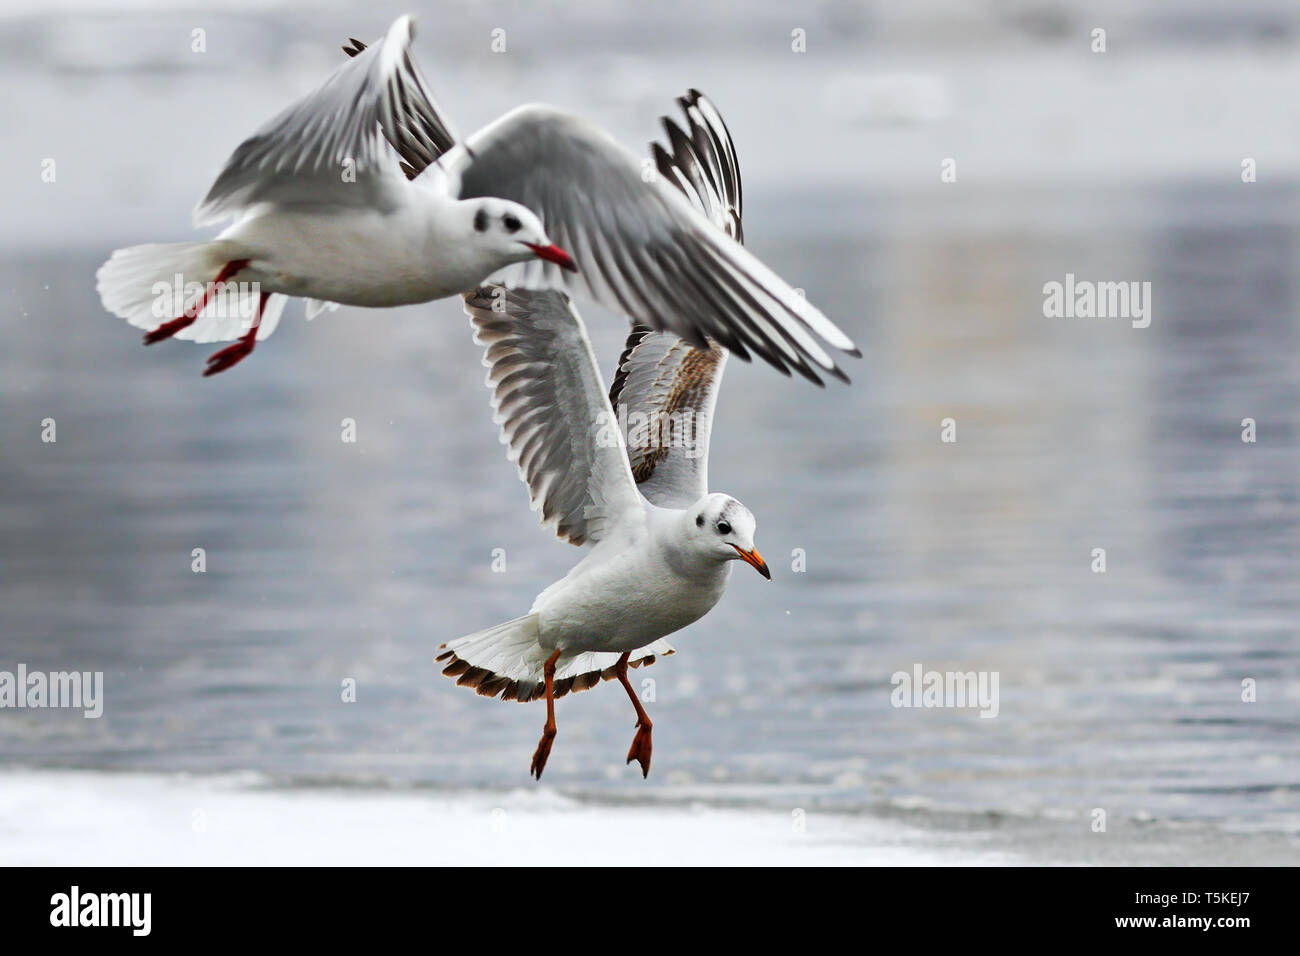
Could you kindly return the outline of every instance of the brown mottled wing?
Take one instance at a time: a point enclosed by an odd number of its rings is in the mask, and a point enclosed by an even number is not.
[[[727,352],[713,341],[706,350],[694,348],[671,332],[657,332],[645,326],[636,326],[629,336],[614,377],[610,397],[615,413],[625,417],[629,459],[638,488],[651,502],[661,506],[686,507],[707,493],[707,457],[712,418]],[[670,148],[652,143],[652,151],[659,173],[682,192],[697,210],[738,241],[744,237],[741,224],[742,186],[736,152],[725,123],[712,103],[695,89],[677,100],[685,118],[685,128],[669,117],[661,118]]]
[[[706,350],[696,349],[672,333],[634,330],[621,360],[613,394],[614,410],[626,437],[628,460],[639,491],[654,505],[684,509],[708,492],[707,463],[712,421],[727,352],[715,344]]]

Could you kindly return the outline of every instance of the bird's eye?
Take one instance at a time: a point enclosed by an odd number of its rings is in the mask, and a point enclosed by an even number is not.
[[[475,213],[474,226],[475,230],[479,232],[484,232],[488,229],[489,221],[487,211],[480,209]]]
[[[697,516],[696,521],[697,527],[703,527],[705,520],[703,514]]]
[[[520,229],[522,224],[518,218],[512,214],[507,214],[502,218],[502,223],[504,227],[508,232],[512,233],[516,232]]]
[[[725,521],[719,521],[716,527],[719,534],[726,535],[731,533],[732,529],[729,523]]]

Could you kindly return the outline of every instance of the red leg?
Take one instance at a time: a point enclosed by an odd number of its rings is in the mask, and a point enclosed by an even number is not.
[[[557,730],[555,720],[553,689],[556,662],[561,652],[557,649],[544,664],[545,688],[545,696],[547,708],[547,717],[543,733],[533,757],[529,773],[539,780],[546,764]]]
[[[244,359],[253,351],[264,309],[270,294],[263,291],[260,295],[253,323],[249,330],[232,345],[220,350],[209,357],[207,369],[203,373],[204,377],[210,376],[228,369]]]
[[[208,284],[194,306],[184,310],[180,317],[164,323],[157,328],[145,334],[144,345],[151,345],[169,338],[193,324],[206,305],[215,286],[226,281],[249,264],[251,260],[247,259],[230,260],[222,269],[213,282]]]
[[[652,752],[652,723],[629,681],[627,675],[630,652],[625,652],[616,664],[618,679],[625,689],[637,713],[637,731],[627,756],[627,763],[637,760],[643,772],[643,778],[648,776]]]

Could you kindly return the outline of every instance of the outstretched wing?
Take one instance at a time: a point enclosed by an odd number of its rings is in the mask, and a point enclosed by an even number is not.
[[[611,387],[610,404],[625,421],[630,464],[641,493],[656,506],[684,508],[689,506],[708,492],[707,464],[712,421],[727,353],[714,342],[706,349],[695,349],[674,334],[636,326],[628,338]],[[682,192],[696,210],[737,241],[741,241],[741,178],[735,150],[724,122],[713,104],[695,89],[677,100],[687,122],[685,130],[669,117],[662,118],[670,149],[652,143],[652,151],[659,173]]]
[[[657,332],[642,327],[633,330],[619,363],[618,378],[610,394],[615,414],[626,421],[626,440],[631,471],[641,493],[654,505],[675,508],[687,508],[708,492],[707,462],[712,420],[727,352],[715,344],[706,349],[695,348],[671,333]]]
[[[409,16],[394,21],[384,38],[337,68],[322,85],[274,118],[236,149],[194,214],[195,226],[220,221],[260,202],[311,205],[336,204],[388,209],[395,203],[396,186],[404,181],[397,157],[386,144],[380,128],[398,131],[411,127],[415,115],[429,139],[447,149],[455,139],[440,118],[410,57],[409,46],[415,32]]]
[[[430,87],[423,77],[414,61],[408,57],[399,76],[400,82],[394,111],[380,114],[379,121],[381,130],[385,138],[401,158],[401,167],[408,179],[414,179],[455,144],[455,138],[428,91]],[[341,48],[350,56],[355,57],[367,48],[366,43],[350,37],[349,43]]]
[[[604,387],[585,328],[563,292],[515,290],[488,284],[464,296],[466,311],[473,323],[476,340],[484,347],[493,407],[502,438],[529,491],[532,508],[541,512],[542,526],[553,526],[558,537],[576,545],[600,540],[611,527],[644,514],[642,500],[633,481],[622,436],[604,393]]]
[[[659,173],[681,191],[698,211],[738,242],[743,243],[742,216],[742,184],[737,156],[728,128],[713,103],[697,90],[693,89],[677,100],[688,124],[685,132],[671,117],[660,118],[670,145],[669,151],[656,142],[650,145]]]
[[[859,354],[852,341],[795,290],[695,209],[684,195],[659,176],[643,177],[640,162],[595,126],[549,107],[531,106],[514,110],[451,151],[444,161],[451,193],[462,198],[495,196],[520,202],[538,214],[551,239],[571,253],[579,265],[578,273],[564,273],[538,259],[512,267],[505,278],[507,284],[532,288],[557,288],[567,281],[639,323],[678,334],[692,344],[705,349],[711,339],[747,360],[753,352],[786,374],[792,369],[820,384],[819,371],[848,380],[816,338],[853,355]]]

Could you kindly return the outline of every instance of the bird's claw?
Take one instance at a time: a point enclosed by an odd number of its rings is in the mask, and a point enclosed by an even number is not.
[[[553,730],[545,730],[533,756],[529,774],[539,781],[546,764],[557,732]]]
[[[253,351],[254,343],[246,338],[241,338],[233,344],[216,352],[207,359],[208,366],[203,373],[204,377],[217,374],[228,369],[241,361]]]
[[[643,779],[648,777],[652,753],[652,725],[648,723],[642,723],[638,722],[636,734],[629,750],[626,763],[630,763],[635,759],[639,764],[643,773]]]

